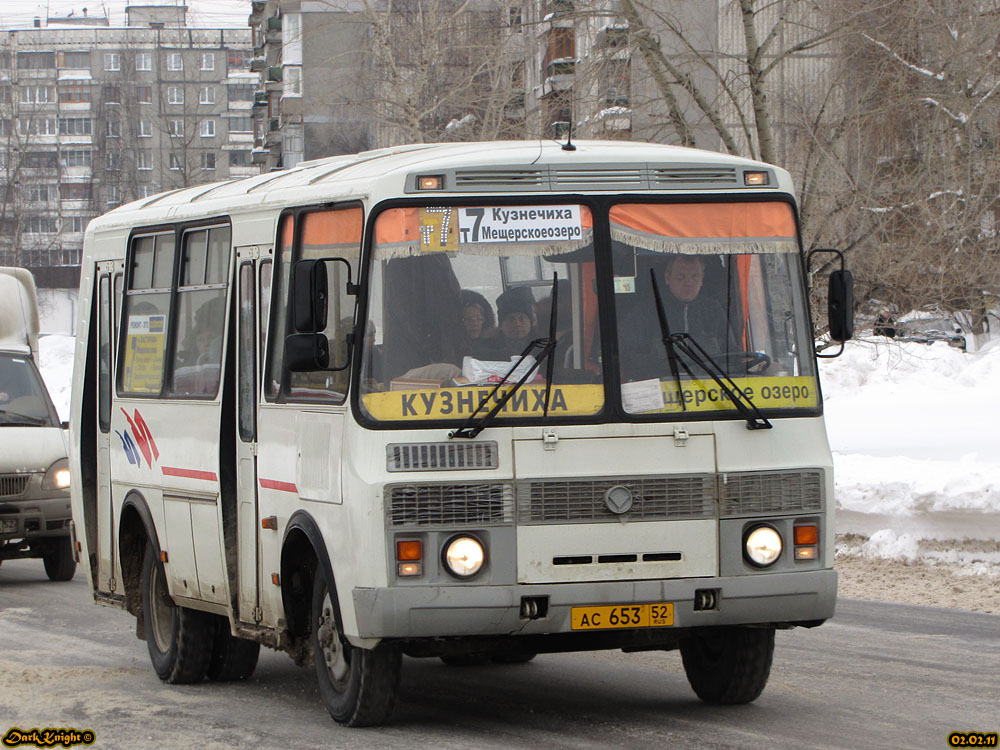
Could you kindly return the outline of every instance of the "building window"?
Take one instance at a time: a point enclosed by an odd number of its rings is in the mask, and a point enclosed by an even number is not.
[[[228,87],[229,101],[253,101],[255,87],[251,84],[239,84]]]
[[[136,94],[137,102],[141,104],[152,104],[152,86],[146,85],[140,85],[136,87]]]
[[[67,150],[62,152],[61,161],[63,167],[92,167],[92,152],[87,150]]]
[[[63,68],[86,70],[90,70],[90,53],[85,51],[80,51],[76,52],[64,52],[60,53],[61,62],[60,67]]]
[[[60,103],[85,103],[91,101],[91,87],[86,84],[63,84],[58,86],[58,99]]]
[[[139,198],[148,198],[156,193],[156,187],[151,184],[142,184],[137,186],[137,194]]]
[[[229,151],[229,165],[232,167],[247,167],[251,165],[251,152],[247,150],[243,150],[239,151]]]
[[[213,151],[206,151],[201,153],[201,165],[203,170],[216,170],[216,153]]]
[[[21,86],[21,103],[26,104],[41,104],[55,102],[55,92],[53,88],[48,86]]]
[[[302,96],[301,77],[301,67],[297,66],[286,66],[283,71],[284,85],[284,94],[287,96]]]
[[[110,185],[105,188],[106,197],[108,205],[116,205],[121,203],[121,197],[120,188],[116,185]]]
[[[151,171],[153,168],[153,163],[152,152],[149,150],[138,150],[136,153],[136,168],[140,171]]]
[[[59,132],[63,135],[90,135],[92,131],[92,122],[90,118],[60,118],[59,123]]]
[[[90,200],[92,196],[92,185],[89,183],[64,183],[59,186],[60,196],[60,200],[73,200],[77,201]],[[78,230],[74,229],[74,231],[82,231],[82,229]]]
[[[152,122],[149,120],[140,120],[137,124],[137,137],[152,137]]]
[[[202,120],[200,124],[200,136],[204,138],[210,137],[214,137],[216,133],[215,128],[215,120]]]
[[[167,121],[167,132],[170,137],[183,137],[184,133],[184,121],[180,119],[171,119]]]
[[[70,219],[70,227],[69,231],[73,233],[81,233],[85,231],[88,221],[86,217],[80,216],[71,216]]]
[[[28,218],[26,223],[25,232],[31,234],[54,234],[58,231],[55,217],[35,216]]]
[[[120,71],[121,67],[121,55],[118,53],[104,53],[104,71]]]
[[[24,154],[21,164],[24,168],[33,169],[54,169],[58,166],[57,155],[55,152],[47,151],[29,151]]]
[[[201,58],[201,71],[215,71],[215,53],[202,53]]]
[[[106,171],[120,171],[121,163],[120,153],[116,152],[108,152],[106,155]]]
[[[55,69],[55,52],[17,52],[17,69]]]
[[[184,67],[183,62],[183,57],[181,53],[169,53],[167,61],[167,69],[170,71],[183,71]]]
[[[105,136],[109,138],[117,138],[121,137],[121,121],[117,119],[108,119]]]
[[[58,135],[58,119],[54,118],[23,118],[19,120],[18,129],[20,134],[25,135]]]
[[[175,171],[184,169],[184,154],[169,153],[169,169]]]
[[[240,49],[229,49],[227,52],[227,63],[230,70],[237,69],[244,69],[248,67],[250,60],[252,56],[250,50]]]
[[[121,104],[121,90],[119,86],[102,86],[102,98],[105,104]]]
[[[29,185],[25,192],[26,201],[33,203],[43,203],[55,198],[57,193],[56,186],[44,185]]]
[[[200,88],[199,103],[208,105],[215,104],[216,101],[215,96],[215,88],[212,86],[204,86]]]
[[[136,71],[152,71],[152,54],[147,52],[145,53],[136,53]]]
[[[167,104],[184,104],[184,91],[183,87],[176,86],[172,86],[167,88]]]
[[[229,119],[229,133],[253,133],[253,121],[251,117],[233,117]]]

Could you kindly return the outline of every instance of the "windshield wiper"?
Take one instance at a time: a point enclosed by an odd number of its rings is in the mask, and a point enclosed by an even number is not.
[[[691,335],[685,332],[674,334],[670,333],[655,273],[651,272],[654,294],[663,342],[678,389],[678,395],[683,409],[687,410],[681,389],[676,350],[687,356],[695,365],[706,372],[726,394],[742,417],[746,420],[748,429],[771,429],[773,426],[745,392],[739,388],[731,378]],[[687,373],[693,378],[693,374],[687,366],[681,363]]]
[[[0,418],[5,418],[11,420],[5,423],[11,426],[47,426],[50,421],[46,418],[23,414],[12,411],[0,409]],[[24,425],[18,425],[18,421],[24,421]]]
[[[554,271],[551,297],[552,307],[550,312],[549,337],[532,340],[522,352],[518,359],[504,375],[502,379],[480,402],[460,428],[448,434],[448,438],[474,438],[492,422],[505,405],[547,358],[546,383],[544,398],[543,417],[547,417],[554,365],[552,354],[556,346],[555,336],[557,315],[557,286],[558,274]],[[507,384],[510,377],[536,348],[540,349],[538,357],[518,381],[511,386],[489,412],[477,421],[476,416],[493,397],[500,388]]]

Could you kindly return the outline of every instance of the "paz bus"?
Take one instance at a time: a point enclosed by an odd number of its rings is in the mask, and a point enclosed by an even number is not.
[[[539,653],[602,649],[679,650],[689,683],[703,701],[727,704],[754,701],[768,680],[776,629],[817,626],[835,613],[832,462],[824,425],[796,204],[789,174],[774,166],[705,151],[627,142],[501,142],[407,146],[309,161],[283,171],[169,192],[122,206],[91,222],[85,236],[71,421],[75,545],[97,602],[130,611],[159,678],[169,683],[244,679],[253,672],[261,643],[315,668],[323,703],[336,721],[355,727],[389,720],[403,657],[440,657],[448,665],[527,662]],[[851,335],[849,271],[830,274],[830,333],[836,341]]]

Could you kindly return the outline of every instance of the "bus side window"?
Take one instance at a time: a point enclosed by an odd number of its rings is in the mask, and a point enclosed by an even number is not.
[[[183,237],[183,250],[176,318],[176,339],[170,393],[180,396],[215,397],[220,382],[223,339],[226,315],[225,307],[230,249],[230,231],[228,227],[214,227],[186,232]]]
[[[129,283],[125,298],[125,336],[123,344],[123,356],[119,357],[120,369],[119,390],[123,394],[158,395],[162,392],[164,363],[169,321],[168,322],[174,262],[175,240],[172,232],[137,237],[132,240]]]

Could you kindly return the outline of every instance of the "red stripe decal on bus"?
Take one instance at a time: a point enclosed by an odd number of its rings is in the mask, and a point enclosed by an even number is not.
[[[283,491],[298,494],[297,486],[293,483],[275,480],[260,478],[259,483],[262,488]]]
[[[187,478],[198,479],[210,481],[218,481],[217,474],[213,472],[178,468],[163,466],[161,468],[163,475]]]

